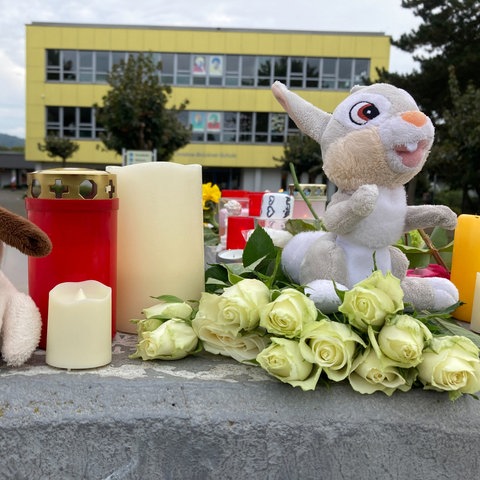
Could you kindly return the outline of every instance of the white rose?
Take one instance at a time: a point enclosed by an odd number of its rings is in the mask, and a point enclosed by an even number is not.
[[[231,357],[240,362],[249,361],[254,360],[261,351],[269,344],[269,337],[253,332],[238,335],[232,334],[225,330],[223,326],[210,319],[197,316],[192,322],[192,326],[195,332],[202,342],[204,350],[214,354],[219,354]]]
[[[426,342],[432,338],[432,334],[424,324],[418,320],[408,315],[398,315],[387,318],[385,323],[378,335],[378,344],[383,354],[396,362],[398,367],[408,368],[417,366],[422,360],[422,352]]]
[[[352,369],[352,365],[358,346],[367,347],[361,337],[354,332],[350,326],[325,319],[311,323],[305,326],[300,342],[300,350],[303,356],[307,361],[319,365],[331,381],[340,381],[346,378]]]
[[[403,391],[409,391],[416,376],[415,368],[403,372],[406,376],[404,377],[393,361],[382,355],[379,357],[372,348],[367,348],[362,354],[355,359],[352,367],[352,371],[348,377],[350,384],[355,391],[364,394],[370,394],[379,391],[391,396],[396,389]]]
[[[161,302],[154,305],[143,309],[142,312],[147,319],[153,318],[164,319],[176,318],[183,319],[189,319],[192,312],[192,307],[184,302]]]
[[[244,279],[230,287],[226,288],[223,293],[219,298],[218,305],[218,323],[229,327],[237,333],[242,330],[249,331],[258,327],[260,319],[260,312],[263,308],[270,300],[270,290],[264,283],[256,279]],[[201,299],[199,308],[202,308],[202,299]]]
[[[301,335],[304,325],[315,321],[318,315],[314,302],[301,292],[292,288],[285,288],[276,299],[263,308],[261,312],[260,326],[264,328],[270,333],[290,338],[297,338]]]
[[[181,359],[191,353],[196,349],[198,342],[198,338],[191,326],[182,319],[176,319],[175,318],[166,321],[153,331],[147,331],[142,334],[143,339],[138,343],[136,352],[130,358],[141,358],[144,360],[152,360],[156,359],[169,360]]]
[[[297,341],[274,337],[270,339],[272,343],[257,356],[257,361],[263,369],[276,378],[283,382],[294,386],[298,386],[304,390],[313,390],[315,387],[321,372],[319,368],[314,366],[303,358]]]
[[[472,341],[465,337],[461,336],[434,337],[429,346],[424,351],[423,356],[423,360],[417,367],[419,374],[419,379],[426,389],[431,389],[439,391],[453,391],[464,393],[474,394],[480,391],[480,370],[479,349]]]
[[[386,316],[397,312],[403,309],[403,291],[400,285],[400,280],[394,276],[389,272],[385,275],[379,271],[375,271],[367,278],[356,284],[352,289],[345,292],[344,299],[338,310],[346,315],[350,324],[361,332],[365,332],[370,328],[377,332],[383,326]]]

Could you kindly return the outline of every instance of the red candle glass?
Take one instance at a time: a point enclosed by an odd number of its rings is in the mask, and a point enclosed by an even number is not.
[[[227,235],[226,246],[227,250],[236,249],[244,249],[246,242],[246,232],[255,228],[254,221],[254,217],[242,216],[232,216],[228,218],[227,229]]]
[[[28,174],[28,191],[26,201],[27,217],[49,236],[52,243],[52,251],[47,257],[28,257],[28,279],[29,293],[39,309],[42,319],[42,331],[39,347],[45,350],[48,315],[49,291],[62,282],[78,282],[88,280],[96,280],[112,288],[112,338],[116,331],[115,322],[116,288],[116,247],[118,198],[115,197],[115,175],[88,169],[65,169],[45,170]]]

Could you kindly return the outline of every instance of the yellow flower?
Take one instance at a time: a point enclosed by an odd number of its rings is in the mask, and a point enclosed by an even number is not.
[[[210,209],[210,206],[206,203],[211,202],[217,204],[219,201],[221,196],[221,192],[219,188],[216,184],[214,185],[210,182],[202,185],[202,193],[203,209],[206,210]]]

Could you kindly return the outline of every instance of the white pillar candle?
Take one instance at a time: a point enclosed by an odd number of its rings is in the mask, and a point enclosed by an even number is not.
[[[59,284],[50,291],[49,296],[46,355],[46,363],[55,367],[70,369],[78,369],[99,367],[110,363],[112,355],[111,348],[112,342],[111,321],[112,311],[111,288],[95,280],[88,280],[81,282],[67,282]]]
[[[476,272],[476,279],[474,293],[472,308],[471,321],[470,327],[472,331],[480,333],[480,272]]]
[[[130,320],[141,318],[142,309],[150,306],[158,301],[151,297],[167,294],[171,294],[186,300],[198,300],[204,288],[204,260],[202,194],[202,173],[200,165],[184,165],[168,162],[152,162],[119,167],[111,166],[107,167],[107,172],[116,174],[119,203],[117,239],[117,295],[116,326],[118,331],[133,333],[137,327]]]

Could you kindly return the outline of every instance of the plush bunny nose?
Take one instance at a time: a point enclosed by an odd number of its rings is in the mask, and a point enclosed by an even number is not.
[[[402,114],[401,117],[403,120],[416,126],[417,127],[421,127],[426,124],[427,120],[427,116],[423,113],[419,111],[407,111]]]

